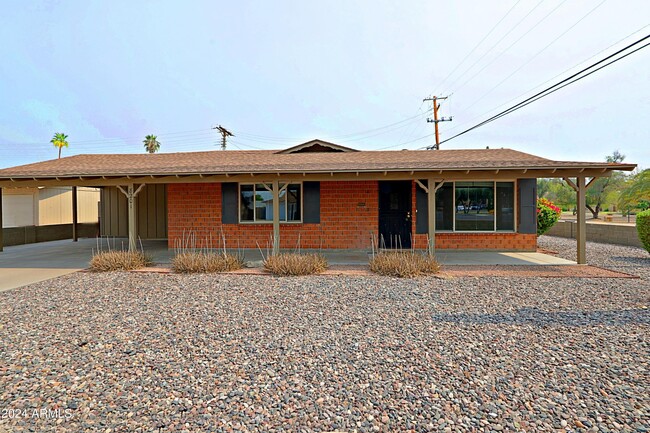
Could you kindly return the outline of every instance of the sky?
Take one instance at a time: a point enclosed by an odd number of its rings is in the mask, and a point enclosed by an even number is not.
[[[650,3],[645,0],[540,0],[394,1],[390,0],[266,1],[53,1],[3,2],[0,41],[0,168],[57,158],[57,151],[49,141],[55,132],[66,132],[71,147],[63,150],[63,156],[87,153],[142,153],[144,135],[157,134],[163,152],[219,150],[220,135],[211,128],[221,124],[236,135],[228,140],[228,149],[282,149],[316,138],[359,149],[417,149],[434,143],[430,103],[422,100],[431,95],[450,96],[441,103],[440,115],[454,120],[439,124],[443,141],[650,33]],[[590,76],[502,118],[442,144],[441,149],[506,147],[557,160],[602,161],[616,149],[626,156],[626,161],[650,169],[650,46]]]

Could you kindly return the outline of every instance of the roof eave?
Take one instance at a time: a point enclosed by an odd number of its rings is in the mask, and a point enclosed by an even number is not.
[[[17,184],[36,184],[40,182],[57,182],[61,184],[68,182],[82,183],[90,185],[108,182],[122,181],[126,183],[153,183],[163,179],[180,183],[185,178],[198,178],[207,180],[219,177],[225,178],[247,176],[253,177],[291,175],[314,176],[332,175],[367,174],[375,174],[382,175],[401,173],[407,173],[412,176],[424,177],[434,175],[439,177],[446,173],[450,175],[465,172],[465,176],[470,178],[471,173],[481,173],[492,172],[496,175],[502,172],[509,173],[516,177],[528,176],[533,177],[571,177],[583,175],[590,177],[608,176],[611,172],[620,170],[629,171],[636,169],[636,164],[623,164],[611,165],[593,164],[595,165],[555,166],[477,167],[419,168],[367,169],[326,170],[272,170],[250,171],[218,171],[204,172],[148,173],[57,175],[49,175],[45,176],[31,175],[0,176],[0,186],[17,186]]]

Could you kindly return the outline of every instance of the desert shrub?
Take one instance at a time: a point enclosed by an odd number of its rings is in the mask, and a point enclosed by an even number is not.
[[[264,261],[264,268],[275,275],[280,276],[293,276],[310,275],[320,273],[327,269],[328,265],[327,261],[322,254],[317,254],[282,253],[268,256]]]
[[[171,263],[173,271],[179,273],[201,273],[224,272],[242,269],[244,261],[242,256],[228,253],[219,253],[191,251],[185,251],[174,256]]]
[[[636,215],[636,226],[638,235],[641,242],[645,249],[650,253],[650,210],[646,210],[641,212]]]
[[[373,256],[370,260],[370,268],[372,272],[386,276],[391,276],[405,278],[411,278],[423,275],[435,274],[439,271],[440,267],[434,256],[413,251],[392,251],[388,252],[381,252]]]
[[[552,202],[544,198],[537,198],[537,235],[540,236],[547,232],[559,219],[561,215],[561,209],[553,204]]]
[[[102,272],[124,270],[130,270],[142,268],[152,264],[152,258],[148,255],[141,251],[125,251],[111,250],[109,251],[102,251],[94,254],[90,262],[90,270],[95,271]]]

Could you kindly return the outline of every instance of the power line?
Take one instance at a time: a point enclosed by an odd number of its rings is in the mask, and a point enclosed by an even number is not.
[[[453,69],[442,81],[436,88],[440,88],[447,80],[451,76],[455,73],[458,69],[476,50],[494,31],[505,19],[514,9],[522,0],[517,0],[515,3],[502,17],[489,31],[472,49]],[[440,93],[436,90],[437,91],[432,94],[437,94]]]
[[[374,150],[384,150],[401,146],[410,142],[411,141],[403,141],[405,136],[409,138],[413,136],[419,125],[421,131],[427,123],[419,122],[415,122],[417,123],[413,123],[412,127],[408,133],[409,134],[405,134],[405,131],[403,131],[397,144],[386,146]],[[425,101],[423,100],[418,110],[421,111]]]
[[[490,66],[498,59],[507,52],[515,45],[519,42],[543,22],[566,2],[566,0],[564,0],[530,28],[522,35],[513,42],[499,54],[491,60],[473,75],[468,79],[462,83],[459,87],[454,89],[454,92],[457,92]]]
[[[361,137],[341,141],[357,141],[363,138],[368,138],[397,130],[402,128],[425,115],[427,113],[419,113],[415,115],[383,126],[362,131],[338,135],[328,136],[327,138],[336,140],[359,136]],[[260,135],[243,132],[238,132],[239,137],[244,137],[252,141],[264,143],[274,143],[279,142],[294,141],[304,139],[299,137],[277,137]],[[386,130],[386,131],[379,133],[374,133],[375,132]]]
[[[650,24],[647,24],[602,49],[596,53],[576,64],[566,69],[541,83],[494,107],[478,115],[474,116],[468,120],[448,129],[447,132],[460,128],[469,123],[475,119],[482,117],[514,101],[539,88],[548,83],[585,63],[636,34],[650,26]]]
[[[464,110],[470,109],[485,97],[496,89],[531,62],[556,42],[568,33],[597,9],[604,4],[608,0],[603,0],[593,8],[567,29],[554,39],[552,41],[530,58],[518,68],[503,79],[497,84],[478,98],[473,103],[466,107],[463,107],[463,111]]]
[[[633,43],[572,75],[515,105],[451,137],[442,141],[441,144],[449,141],[496,120],[522,108],[565,87],[583,79],[592,74],[650,45],[650,42],[605,64],[589,72],[589,70],[605,62],[650,38],[650,34]],[[588,73],[580,75],[588,71]]]
[[[454,84],[468,73],[473,67],[487,56],[491,52],[511,33],[530,15],[546,0],[540,0],[527,14],[512,27],[494,44],[478,59],[473,63],[451,83],[448,87],[452,88]]]
[[[416,115],[385,125],[366,130],[334,136],[330,136],[329,139],[335,139],[359,136],[359,137],[344,141],[356,141],[395,131],[407,126],[423,117],[426,113],[418,112]],[[83,150],[101,150],[101,149],[130,146],[136,143],[129,143],[141,140],[142,137],[130,136],[112,137],[98,139],[76,140],[71,141],[71,145],[83,145]],[[161,133],[157,134],[163,144],[195,142],[197,140],[214,140],[214,133],[210,128],[202,129]],[[302,140],[305,137],[273,137],[237,131],[239,136],[248,140],[262,143],[273,144],[290,141]],[[40,142],[0,143],[0,146],[6,145],[14,147],[20,145],[48,148],[51,147],[44,141]],[[240,141],[239,145],[243,145]]]

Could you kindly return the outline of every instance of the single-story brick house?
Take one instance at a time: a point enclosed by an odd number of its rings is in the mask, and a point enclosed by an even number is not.
[[[276,248],[293,248],[300,243],[301,248],[366,249],[379,240],[387,247],[486,249],[532,251],[536,249],[536,179],[543,177],[564,178],[575,188],[579,203],[583,203],[588,179],[609,176],[613,170],[634,170],[635,164],[555,161],[509,149],[360,151],[320,140],[313,140],[284,150],[219,151],[149,154],[80,155],[0,170],[0,187],[65,185],[103,187],[102,233],[109,235],[128,234],[132,247],[137,237],[166,237],[170,248],[177,246],[183,237],[192,232],[197,242],[225,237],[230,246],[242,248],[264,247],[270,243]],[[579,207],[579,261],[584,263],[584,206]]]

